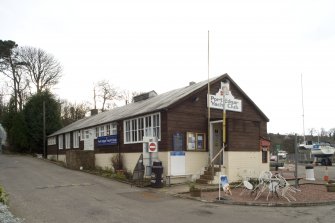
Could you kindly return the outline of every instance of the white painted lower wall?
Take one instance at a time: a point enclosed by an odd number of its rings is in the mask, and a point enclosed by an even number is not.
[[[136,164],[142,153],[121,153],[121,154],[123,161],[124,169],[129,172],[133,172],[134,168],[135,168]],[[112,164],[111,159],[114,156],[119,155],[116,153],[104,153],[100,154],[95,154],[95,164],[96,166],[104,169],[107,168],[112,168]],[[166,176],[168,172],[168,164],[169,166],[168,156],[169,152],[159,152],[158,157],[159,160],[162,161],[163,171],[163,175]]]
[[[115,153],[105,153],[101,154],[95,154],[95,166],[98,167],[102,168],[103,169],[112,168],[112,164],[111,159],[113,156],[118,155]]]
[[[64,154],[60,154],[62,155],[58,155],[58,159],[57,160],[57,155],[47,155],[47,159],[51,160],[60,161],[66,163],[66,155]]]
[[[185,151],[185,174],[191,177],[200,176],[205,166],[207,166],[208,158],[208,152],[189,152]],[[127,171],[132,173],[139,158],[142,153],[121,153],[123,159],[124,169]],[[167,176],[171,176],[171,161],[170,152],[158,152],[158,159],[162,162],[163,170],[163,179],[165,180]],[[118,154],[104,153],[102,154],[95,154],[95,166],[103,168],[112,168],[111,157]],[[190,180],[190,178],[185,177],[180,181]],[[175,183],[172,180],[171,183]]]
[[[224,157],[224,163],[225,169],[221,174],[227,175],[230,182],[239,181],[248,177],[253,177],[257,178],[262,171],[269,171],[269,163],[262,163],[262,151],[249,152],[239,152],[231,151],[229,152],[225,152]],[[189,175],[175,180],[171,177],[171,183],[182,182],[200,177],[208,163],[208,152],[191,152],[185,151],[185,175]],[[125,170],[132,173],[139,158],[142,153],[121,153]],[[114,153],[104,153],[100,154],[95,154],[95,166],[103,168],[112,168],[111,158],[118,154]],[[170,152],[158,152],[158,159],[162,161],[163,171],[163,175],[164,181],[166,176],[171,176],[171,160]],[[58,155],[58,161],[66,162],[66,155]],[[57,160],[57,155],[48,155],[48,159],[52,159]]]
[[[253,177],[258,178],[259,174],[263,171],[269,171],[269,163],[262,163],[262,152],[260,151],[251,152],[247,151],[249,152],[228,152],[224,155],[226,155],[225,159],[226,173],[230,182],[239,181],[246,178],[247,177]]]

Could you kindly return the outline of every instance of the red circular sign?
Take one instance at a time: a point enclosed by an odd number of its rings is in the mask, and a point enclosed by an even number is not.
[[[156,144],[154,143],[150,143],[149,146],[149,150],[152,152],[156,151]]]

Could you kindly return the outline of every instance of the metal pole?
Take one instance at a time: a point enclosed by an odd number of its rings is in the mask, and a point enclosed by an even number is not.
[[[303,86],[302,73],[301,76],[301,87],[302,103],[302,110],[303,126],[303,138],[305,144],[306,142],[305,133],[305,129],[304,114],[304,103],[303,90]]]
[[[208,32],[208,62],[207,60],[208,66],[208,87],[207,98],[208,114],[208,141],[207,139],[208,143],[208,165],[212,164],[211,163],[211,159],[210,152],[211,154],[210,142],[211,138],[210,137],[210,106],[209,101],[210,103],[210,77],[209,79],[210,75],[209,64],[210,63],[209,58],[209,29]]]
[[[224,151],[226,140],[226,116],[225,99],[226,89],[225,87],[222,89],[223,93],[223,119],[222,130],[223,138],[222,149],[223,147],[222,156],[222,165],[224,165]],[[221,163],[220,164],[221,166]]]
[[[46,157],[46,142],[45,144],[46,140],[46,124],[45,109],[45,101],[43,101],[43,155],[45,159]]]
[[[295,186],[297,189],[298,185],[298,159],[297,144],[297,134],[295,134],[295,140],[294,144],[295,150],[295,171],[294,176],[295,174]]]

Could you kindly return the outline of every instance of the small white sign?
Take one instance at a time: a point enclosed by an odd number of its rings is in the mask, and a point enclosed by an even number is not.
[[[229,88],[229,83],[225,83],[221,82],[221,87],[217,93],[215,94],[217,95],[211,95],[210,93],[209,98],[208,105],[210,108],[221,109],[223,110],[223,101],[225,97],[225,109],[230,111],[241,112],[242,112],[242,100],[236,99],[234,97],[231,92]],[[223,96],[223,94],[225,94],[224,97]]]

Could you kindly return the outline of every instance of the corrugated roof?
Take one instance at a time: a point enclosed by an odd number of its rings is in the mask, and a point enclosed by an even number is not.
[[[87,117],[83,119],[77,121],[55,132],[48,136],[53,136],[94,126],[106,123],[125,119],[130,117],[137,116],[161,110],[168,107],[173,104],[197,90],[207,85],[208,81],[206,80],[189,86],[173,90],[156,96],[143,101],[128,104],[121,107],[118,107],[108,111],[103,112],[93,116]],[[214,81],[219,78],[223,77],[224,75],[210,79],[210,82]]]
[[[103,112],[93,116],[87,117],[83,119],[77,121],[55,132],[48,136],[53,136],[69,132],[83,129],[107,123],[132,117],[146,114],[161,110],[167,108],[177,102],[186,97],[192,93],[197,91],[206,86],[207,88],[208,80],[200,82],[181,88],[170,91],[139,102],[132,103]],[[254,105],[256,109],[265,119],[265,120],[270,121],[267,117],[258,107],[244,92],[229,76],[228,73],[220,76],[209,79],[211,83],[216,81],[220,79],[226,78],[239,89],[240,92]]]

